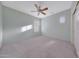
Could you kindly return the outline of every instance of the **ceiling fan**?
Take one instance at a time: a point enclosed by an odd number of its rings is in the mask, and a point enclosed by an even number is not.
[[[44,11],[48,10],[48,7],[46,7],[42,9],[40,4],[39,6],[36,4],[34,4],[34,5],[36,9],[36,11],[31,11],[34,12],[38,12],[37,16],[38,15],[39,17],[40,13],[44,15],[46,15],[46,13]]]

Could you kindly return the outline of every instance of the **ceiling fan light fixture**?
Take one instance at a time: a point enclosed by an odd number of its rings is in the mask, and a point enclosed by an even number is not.
[[[41,5],[34,4],[34,5],[37,10],[36,12],[39,12],[37,14],[39,17],[40,13],[44,15],[46,15],[46,12],[44,12],[48,10],[48,7],[43,7],[43,9]]]

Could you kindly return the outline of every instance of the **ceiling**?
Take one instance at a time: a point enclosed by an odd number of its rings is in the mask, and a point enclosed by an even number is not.
[[[3,4],[3,5],[17,10],[28,14],[39,18],[42,18],[55,14],[68,9],[71,8],[72,4],[72,1],[38,1],[40,2],[32,1],[5,1],[1,3]],[[38,17],[37,13],[33,12],[30,11],[35,11],[36,9],[34,6],[35,3],[41,4],[43,7],[47,6],[48,7],[48,11],[46,11],[47,15],[42,15],[41,13]]]

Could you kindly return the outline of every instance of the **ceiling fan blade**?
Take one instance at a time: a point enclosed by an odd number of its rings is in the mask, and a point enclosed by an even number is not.
[[[47,14],[41,11],[42,14],[45,15]]]
[[[41,6],[41,4],[39,7],[40,10]]]
[[[40,10],[43,11],[48,10],[48,7],[47,7],[43,9]]]
[[[36,4],[33,5],[38,9],[38,5]]]

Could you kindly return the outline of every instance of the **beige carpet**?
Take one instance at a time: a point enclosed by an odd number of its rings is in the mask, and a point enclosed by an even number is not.
[[[58,58],[63,57],[68,58],[72,58],[76,57],[76,54],[73,46],[68,42],[61,40],[54,39],[43,36],[38,36],[40,37],[36,37],[31,39],[26,40],[28,39],[24,40],[19,40],[18,42],[10,44],[7,44],[3,45],[2,49],[0,51],[0,57],[8,58],[11,57],[11,58],[15,58],[20,57],[18,58],[22,57],[25,58],[23,57],[28,58],[33,58],[31,57],[36,58],[36,57],[39,58]]]

